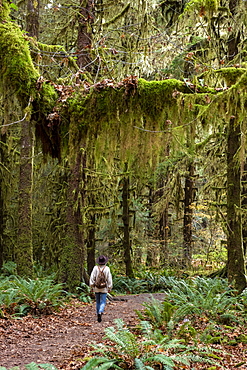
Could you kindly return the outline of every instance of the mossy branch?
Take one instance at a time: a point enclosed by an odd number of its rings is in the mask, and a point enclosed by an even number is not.
[[[55,55],[68,60],[70,66],[74,68],[76,71],[79,70],[78,66],[75,59],[69,55],[68,54],[64,47],[60,45],[52,45],[46,44],[39,42],[33,38],[31,37],[27,37],[27,39],[30,45],[31,51],[32,52],[38,54],[43,52],[48,54],[48,58]]]
[[[128,3],[119,14],[118,14],[108,21],[104,23],[104,26],[109,26],[109,25],[114,23],[119,19],[128,11],[130,7],[130,3]]]

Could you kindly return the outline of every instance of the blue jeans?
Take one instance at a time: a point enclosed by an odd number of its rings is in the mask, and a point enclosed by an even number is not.
[[[95,292],[96,302],[96,308],[97,314],[100,314],[104,312],[104,310],[106,303],[107,293],[101,293],[97,292],[96,294]]]

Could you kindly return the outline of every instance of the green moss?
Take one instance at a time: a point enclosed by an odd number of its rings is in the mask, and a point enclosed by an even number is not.
[[[4,0],[0,0],[0,21],[5,21],[9,16],[10,11],[9,4]]]
[[[44,83],[42,86],[42,88],[38,94],[37,99],[37,101],[41,109],[44,114],[48,114],[52,112],[54,107],[55,107],[58,97],[58,93],[56,91],[53,86],[48,83]]]
[[[217,74],[220,74],[225,80],[228,86],[230,86],[236,83],[240,77],[242,77],[244,73],[246,73],[247,70],[244,68],[240,68],[231,67],[227,68],[223,68],[214,72]]]
[[[165,97],[171,99],[171,95],[174,90],[183,91],[185,90],[183,82],[175,79],[168,79],[160,81],[147,81],[143,79],[139,79],[138,82],[138,91],[141,95],[144,90],[146,94],[153,94]]]
[[[176,126],[178,119],[179,103],[178,95],[183,91],[189,90],[183,82],[176,80],[152,81],[150,82],[140,79],[137,86],[128,85],[120,87],[103,87],[98,91],[92,89],[90,93],[86,95],[78,91],[74,96],[68,100],[68,114],[70,133],[69,148],[70,146],[70,153],[75,153],[80,147],[81,140],[86,143],[86,148],[89,154],[94,156],[96,162],[101,160],[103,152],[109,162],[117,157],[121,161],[131,163],[132,167],[138,163],[137,171],[147,171],[153,167],[157,161],[165,146],[168,139],[168,132],[173,119]]]
[[[185,8],[184,13],[185,14],[190,13],[194,13],[195,11],[199,11],[204,10],[202,11],[206,14],[204,15],[212,15],[213,12],[217,11],[219,5],[219,1],[217,0],[192,0],[190,1],[189,1]]]
[[[69,56],[67,52],[63,46],[59,45],[54,45],[46,44],[39,42],[34,38],[30,37],[26,37],[28,41],[31,46],[32,51],[34,51],[32,54],[33,59],[36,60],[40,52],[46,52],[46,53],[42,53],[45,55],[47,53],[47,56],[50,59],[51,56],[50,53],[55,54],[61,58],[61,60],[65,58],[69,66],[75,68],[73,69],[78,70],[78,66],[76,63],[76,58]]]
[[[35,85],[39,75],[33,65],[30,54],[27,42],[24,38],[22,33],[19,28],[9,21],[0,25],[0,64],[1,68],[0,79],[0,89],[5,92],[11,89],[11,93],[16,93],[18,97],[25,105],[35,88]]]

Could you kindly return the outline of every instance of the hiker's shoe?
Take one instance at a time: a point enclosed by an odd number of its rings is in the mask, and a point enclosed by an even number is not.
[[[102,321],[101,314],[98,314],[98,322],[101,322]]]

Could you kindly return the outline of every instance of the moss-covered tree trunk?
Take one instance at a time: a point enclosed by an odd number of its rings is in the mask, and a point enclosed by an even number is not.
[[[148,225],[146,233],[147,238],[149,239],[153,238],[153,229],[152,225],[153,219],[153,215],[154,195],[153,186],[149,186],[148,197]],[[151,267],[149,266],[153,266],[154,263],[153,258],[153,247],[151,243],[148,243],[148,244],[146,252],[146,266]]]
[[[89,216],[88,234],[87,239],[87,271],[89,275],[90,275],[92,271],[95,264],[95,259],[96,235],[96,216],[94,213]],[[91,201],[90,200],[90,205],[95,206],[94,197],[90,197]]]
[[[227,142],[227,221],[227,231],[228,229],[227,242],[228,257],[227,266],[227,274],[229,282],[240,292],[246,288],[246,274],[242,238],[241,205],[241,177],[240,164],[239,151],[241,144],[241,132],[240,125],[236,118],[232,116],[229,123]]]
[[[20,146],[20,166],[19,189],[19,202],[18,211],[19,215],[18,222],[18,242],[16,246],[15,255],[17,266],[17,271],[20,276],[32,277],[33,273],[33,257],[32,234],[32,197],[33,175],[33,136],[31,122],[27,119],[22,122]]]
[[[193,210],[192,205],[194,198],[194,163],[189,163],[187,176],[185,177],[184,198],[184,209],[183,232],[183,265],[188,267],[191,263],[192,255],[192,232]]]
[[[246,215],[247,209],[247,164],[245,159],[245,162],[243,166],[243,170],[241,182],[242,187],[241,190],[241,207],[244,211],[242,218],[242,229],[243,243],[244,257],[246,257],[247,247],[247,213]]]
[[[131,251],[130,230],[130,223],[129,202],[129,176],[127,175],[123,178],[122,182],[123,186],[122,191],[122,209],[123,231],[124,235],[123,237],[123,241],[124,259],[126,270],[126,276],[130,277],[134,277],[134,274],[132,266]]]
[[[2,267],[4,260],[4,232],[6,225],[5,209],[5,205],[4,188],[5,187],[4,180],[4,173],[2,169],[0,179],[0,268]],[[6,148],[6,134],[0,134],[0,162],[3,164],[7,163],[6,162],[6,154],[5,156]]]
[[[80,69],[84,69],[87,71],[91,71],[92,68],[91,63],[91,59],[90,52],[92,45],[92,38],[91,25],[94,19],[93,6],[93,0],[80,0],[80,13],[78,29],[77,44],[78,52],[77,63]]]
[[[158,225],[158,233],[161,245],[160,256],[160,260],[161,264],[165,266],[167,261],[168,261],[168,244],[169,226],[168,207],[168,203],[166,203],[163,210],[159,216]],[[158,186],[159,190],[156,193],[157,201],[163,197],[164,197],[164,192],[163,190],[165,186],[165,182],[163,177],[162,177],[159,182]]]
[[[75,163],[71,170],[68,185],[67,208],[67,217],[66,235],[62,250],[60,266],[60,279],[71,292],[75,291],[80,284],[85,274],[84,263],[85,259],[84,236],[84,228],[82,218],[81,209],[84,205],[84,194],[83,189],[80,189],[80,185],[82,181],[85,157],[80,151],[77,155]]]
[[[169,224],[168,209],[168,205],[166,205],[165,208],[162,213],[159,220],[159,233],[161,240],[161,261],[162,265],[166,265],[166,263],[168,260],[168,248],[169,228]]]

